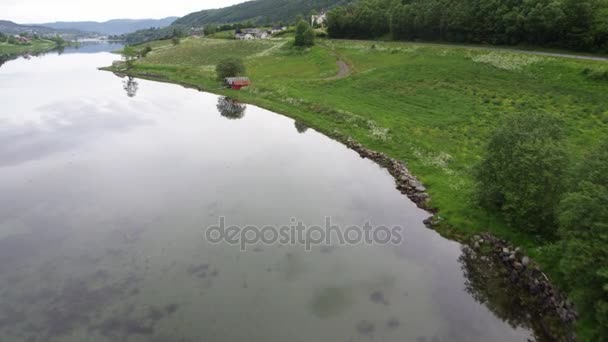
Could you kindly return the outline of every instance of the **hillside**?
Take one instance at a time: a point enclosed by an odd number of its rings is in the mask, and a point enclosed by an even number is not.
[[[187,26],[201,26],[212,23],[230,23],[248,21],[256,23],[291,22],[299,15],[306,15],[312,10],[319,11],[350,2],[349,0],[319,0],[303,1],[277,0],[255,0],[219,9],[205,10],[189,14],[175,21],[175,24]]]
[[[177,19],[177,17],[168,17],[161,19],[117,19],[104,22],[82,21],[84,22],[59,22],[39,24],[37,25],[57,29],[64,30],[68,29],[99,33],[107,35],[117,35],[129,33],[153,27],[165,27],[171,25],[171,23]]]
[[[65,30],[59,30],[47,27],[38,26],[30,25],[23,25],[12,22],[13,21],[0,20],[0,32],[5,34],[14,35],[12,34],[27,33],[47,34],[64,33],[77,33],[73,30],[69,31]]]

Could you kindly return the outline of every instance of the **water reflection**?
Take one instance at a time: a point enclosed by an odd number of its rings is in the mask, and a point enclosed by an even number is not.
[[[465,280],[458,262],[459,246],[424,228],[421,221],[429,216],[394,189],[394,180],[376,164],[314,131],[298,137],[293,120],[233,100],[172,85],[138,79],[137,105],[123,94],[136,88],[132,79],[120,79],[96,69],[118,58],[108,54],[70,56],[66,49],[66,55],[11,62],[0,71],[0,83],[10,85],[0,93],[0,166],[0,191],[0,341],[250,341],[287,341],[296,338],[313,341],[469,341],[524,342],[530,334],[522,329],[512,329],[463,290]],[[324,246],[307,253],[302,246],[266,245],[246,253],[230,246],[205,243],[203,228],[217,223],[222,214],[234,225],[283,226],[294,216],[309,225],[322,224],[324,215],[331,215],[342,228],[367,222],[407,227],[403,246]],[[225,119],[243,118],[248,109],[247,124],[228,124]]]
[[[129,76],[123,81],[123,88],[126,92],[128,97],[134,98],[137,94],[139,84],[138,83],[133,77]]]
[[[474,299],[483,304],[499,318],[514,328],[522,327],[534,332],[536,342],[562,341],[559,337],[567,336],[567,328],[561,326],[557,317],[550,317],[534,309],[541,308],[542,304],[528,293],[523,290],[519,290],[509,279],[509,275],[504,267],[485,257],[480,257],[465,250],[459,260],[466,278],[465,289]],[[552,336],[551,332],[557,332],[559,336]]]
[[[307,131],[309,127],[305,125],[305,124],[301,122],[296,120],[295,123],[295,127],[298,132],[298,133],[302,134],[306,132]]]
[[[242,119],[245,114],[246,106],[229,97],[220,97],[217,104],[217,108],[221,115],[229,119],[234,120]]]
[[[0,67],[1,69],[2,65],[6,63],[9,59],[10,58],[0,56]]]
[[[0,120],[0,167],[20,164],[28,161],[40,159],[62,151],[77,148],[90,139],[101,136],[109,132],[124,131],[146,122],[133,116],[117,114],[125,110],[113,104],[105,106],[101,104],[94,104],[83,100],[70,103],[60,102],[37,108],[43,114],[37,122],[31,122],[20,124]]]

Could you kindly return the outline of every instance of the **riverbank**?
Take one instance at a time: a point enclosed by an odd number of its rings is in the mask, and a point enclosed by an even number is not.
[[[22,45],[10,44],[5,42],[0,44],[0,58],[4,59],[8,59],[20,56],[21,55],[43,53],[57,48],[57,43],[53,41],[44,39],[38,39],[36,40],[32,40],[29,45]]]
[[[393,159],[407,162],[407,168],[420,179],[431,199],[426,206],[437,209],[434,227],[444,235],[464,241],[476,234],[487,232],[520,246],[543,267],[549,277],[558,282],[562,281],[553,269],[554,265],[543,252],[549,242],[509,228],[496,216],[481,210],[471,198],[473,183],[470,169],[479,159],[488,136],[504,114],[543,111],[562,114],[565,119],[569,151],[576,159],[608,133],[608,100],[604,97],[608,87],[606,82],[590,79],[584,73],[585,69],[601,71],[608,69],[608,63],[489,49],[391,42],[339,41],[326,40],[309,50],[297,50],[284,40],[243,42],[189,38],[175,47],[168,42],[153,44],[153,51],[127,71],[118,66],[110,70],[123,72],[133,76],[176,83],[227,96],[292,117],[306,125],[344,142],[350,137],[372,151],[381,152]],[[229,54],[244,58],[253,86],[240,92],[224,89],[215,80],[214,65]],[[344,77],[335,77],[341,73],[340,62],[347,64],[351,71]]]

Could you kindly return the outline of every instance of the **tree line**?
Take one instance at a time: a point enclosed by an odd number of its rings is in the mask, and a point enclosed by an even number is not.
[[[590,341],[608,341],[608,166],[608,138],[591,148],[580,162],[576,162],[567,149],[565,143],[564,125],[559,117],[546,114],[521,114],[508,117],[491,136],[485,155],[475,169],[477,184],[476,198],[485,209],[499,214],[513,229],[517,229],[545,242],[544,253],[548,268],[555,270],[559,285],[567,291],[576,304],[584,324],[589,327]]]
[[[397,40],[422,40],[464,43],[483,43],[507,45],[528,44],[585,51],[604,52],[608,51],[608,0],[362,0],[353,4],[334,8],[328,14],[328,34],[333,38],[368,39],[385,38]]]

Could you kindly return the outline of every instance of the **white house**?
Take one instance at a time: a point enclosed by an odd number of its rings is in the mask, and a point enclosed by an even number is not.
[[[324,12],[323,12],[318,15],[312,15],[311,18],[311,25],[313,26],[317,25],[324,26],[327,20],[327,14]]]
[[[245,29],[241,30],[237,30],[235,34],[235,38],[238,39],[242,40],[261,39],[266,39],[270,37],[269,33],[267,31],[258,29]]]

